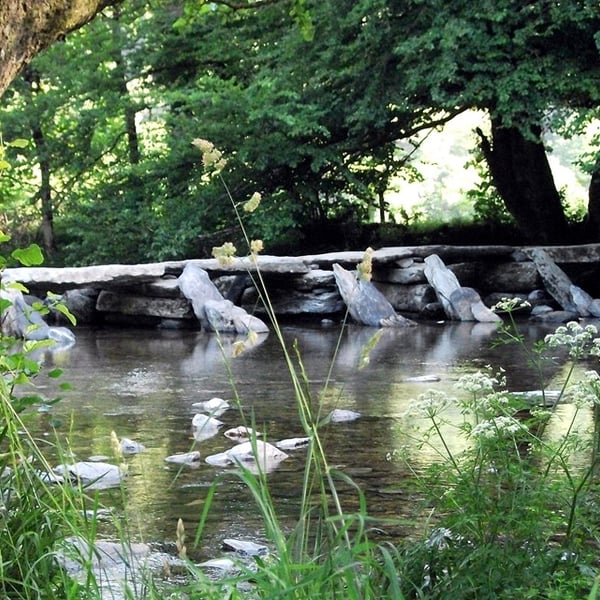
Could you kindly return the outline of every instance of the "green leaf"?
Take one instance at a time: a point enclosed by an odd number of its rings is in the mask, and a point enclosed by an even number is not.
[[[66,305],[60,303],[57,304],[52,306],[53,309],[59,312],[68,319],[72,326],[76,326],[76,318],[71,312]]]
[[[16,139],[6,144],[8,146],[18,148],[24,148],[28,146],[29,145],[29,141],[25,139]]]
[[[41,249],[37,244],[32,244],[26,248],[14,250],[10,255],[25,266],[33,266],[42,264],[44,259]]]
[[[48,377],[53,378],[57,378],[61,376],[63,372],[62,369],[58,368],[55,368],[48,372]]]

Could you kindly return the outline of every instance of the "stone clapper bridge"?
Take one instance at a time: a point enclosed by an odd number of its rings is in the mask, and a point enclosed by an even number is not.
[[[600,243],[571,246],[535,247],[494,246],[445,246],[439,245],[383,248],[371,252],[372,274],[370,281],[359,278],[355,267],[366,257],[363,251],[351,251],[293,257],[260,256],[237,258],[225,265],[213,258],[130,265],[123,264],[65,268],[31,267],[5,269],[2,274],[3,283],[14,281],[25,285],[33,296],[42,297],[49,291],[62,295],[65,304],[81,324],[105,324],[119,326],[157,326],[173,328],[196,328],[238,334],[269,331],[262,318],[266,316],[255,281],[259,271],[276,318],[342,319],[347,309],[352,321],[363,325],[377,327],[414,325],[416,320],[445,319],[467,321],[494,321],[500,318],[488,308],[503,297],[518,297],[532,304],[531,319],[556,322],[588,317],[600,317],[600,303],[592,294],[599,294],[597,273],[600,266]],[[4,332],[28,336],[28,324],[33,322],[35,334],[72,342],[66,328],[45,327],[37,317],[4,314],[3,325]],[[17,295],[14,308],[29,315]]]

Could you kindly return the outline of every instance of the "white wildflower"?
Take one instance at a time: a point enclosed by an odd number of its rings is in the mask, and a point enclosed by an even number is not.
[[[488,393],[492,392],[498,387],[502,387],[506,385],[506,378],[501,370],[494,376],[482,371],[476,371],[478,372],[462,375],[454,386],[458,389],[473,393],[471,394]]]
[[[509,298],[504,296],[501,300],[491,307],[491,310],[495,312],[510,312],[521,309],[529,308],[532,306],[528,301],[518,297]]]
[[[423,417],[432,418],[444,411],[453,400],[452,398],[442,391],[431,389],[419,395],[417,399],[412,401],[408,412]]]
[[[598,331],[594,325],[589,324],[583,327],[577,322],[572,321],[564,325],[557,328],[554,333],[546,335],[544,339],[545,343],[551,348],[558,348],[563,347],[567,349],[571,358],[578,358],[582,356],[586,353],[594,353],[599,346],[597,337]]]
[[[513,417],[505,416],[499,416],[489,420],[483,421],[475,426],[471,432],[471,436],[475,438],[483,438],[487,439],[512,437],[518,433],[527,430],[518,420]]]

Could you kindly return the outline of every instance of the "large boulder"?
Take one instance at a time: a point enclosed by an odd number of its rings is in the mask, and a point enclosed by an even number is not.
[[[478,293],[473,288],[461,286],[455,274],[447,268],[439,256],[433,254],[425,258],[425,276],[435,291],[439,301],[442,305],[446,314],[450,319],[464,321],[496,322],[502,320],[499,316],[484,305]]]
[[[348,309],[350,316],[359,324],[375,327],[398,327],[414,325],[414,322],[399,315],[381,291],[377,289],[373,283],[360,277],[357,272],[351,272],[345,269],[338,264],[333,264],[333,271],[340,293]]]
[[[266,324],[256,317],[248,314],[243,308],[236,306],[230,301],[225,299],[205,270],[193,263],[188,263],[184,269],[178,280],[180,290],[192,305],[193,312],[202,325],[203,329],[216,332],[245,334],[251,331],[258,333],[269,332]]]

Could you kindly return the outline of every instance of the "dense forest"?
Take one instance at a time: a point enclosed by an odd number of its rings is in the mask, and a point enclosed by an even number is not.
[[[269,253],[426,241],[557,243],[600,240],[600,132],[572,161],[590,175],[589,202],[586,214],[572,214],[554,180],[548,161],[551,134],[569,138],[586,131],[600,116],[600,8],[591,0],[517,2],[513,1],[359,0],[216,2],[173,0],[130,0],[105,8],[93,21],[66,36],[30,61],[0,98],[1,149],[0,174],[1,227],[18,244],[37,240],[52,265],[150,261],[207,255],[213,245],[238,237],[236,206],[258,192],[263,200],[255,212],[241,215],[252,238],[262,239]],[[459,115],[473,109],[485,112],[488,125],[474,131],[472,157],[482,178],[469,196],[476,205],[474,227],[461,230],[453,240],[443,228],[425,240],[388,204],[387,193],[397,179],[419,179],[413,159],[423,139]],[[210,140],[222,153],[224,164],[218,175],[206,171],[194,139]]]

